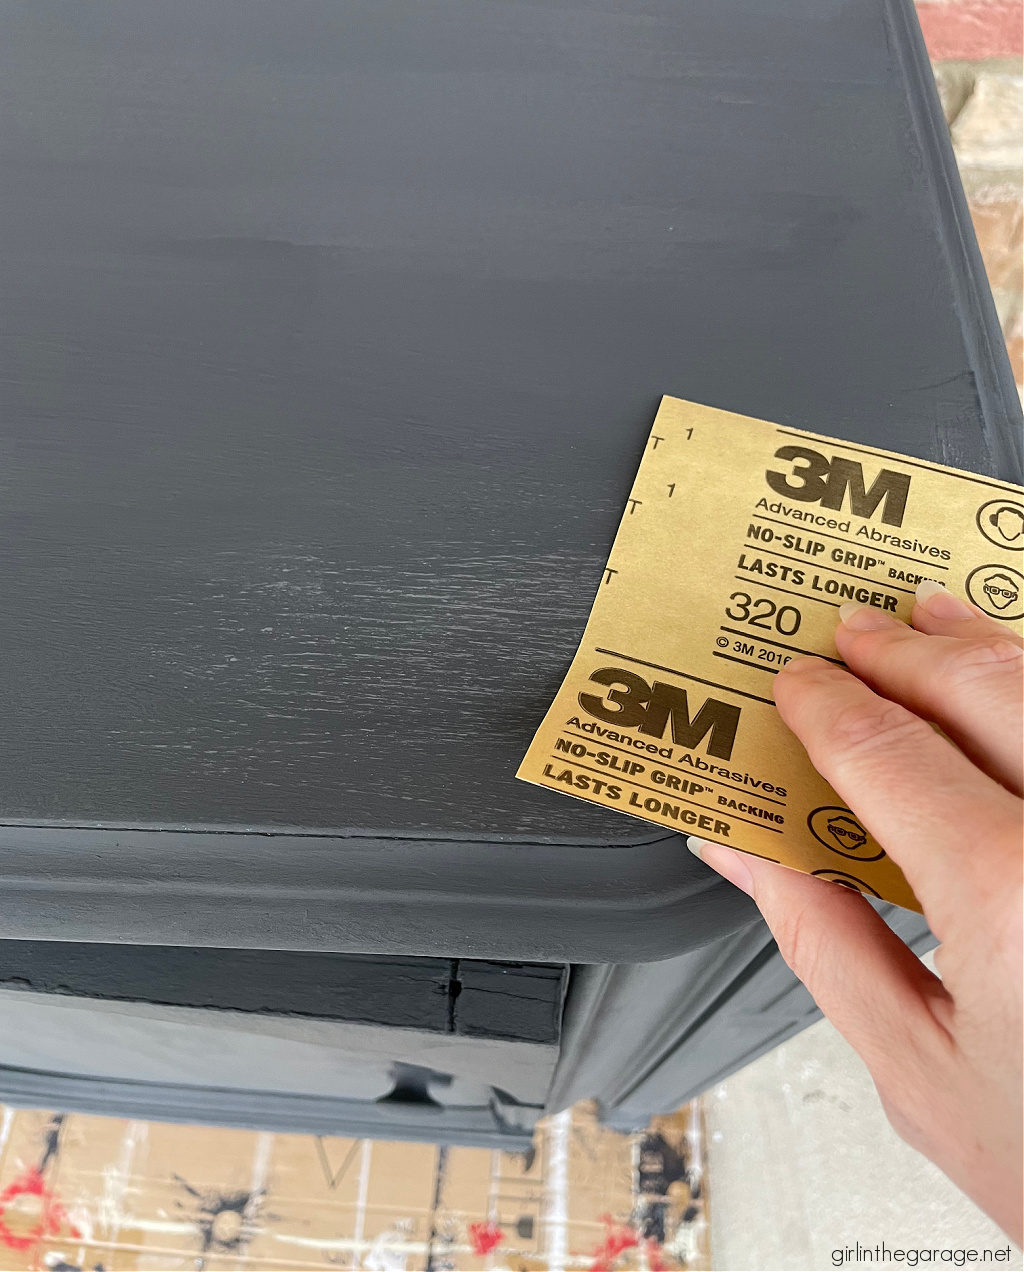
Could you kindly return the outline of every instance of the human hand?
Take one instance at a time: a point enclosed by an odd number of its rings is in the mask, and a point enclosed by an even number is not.
[[[932,582],[919,585],[911,627],[870,606],[843,605],[835,643],[849,671],[817,658],[800,658],[790,662],[774,681],[779,714],[804,745],[814,765],[902,869],[941,945],[935,956],[941,981],[915,957],[860,894],[732,849],[690,838],[691,851],[755,899],[788,965],[866,1064],[896,1133],[935,1163],[1017,1242],[1022,1239],[1022,743],[1024,652],[1020,638]]]

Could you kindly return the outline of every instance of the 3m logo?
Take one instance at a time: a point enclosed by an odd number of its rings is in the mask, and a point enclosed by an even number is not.
[[[725,760],[730,760],[741,712],[739,707],[708,697],[691,720],[687,691],[660,681],[651,685],[634,673],[615,668],[602,668],[592,674],[589,680],[607,688],[603,695],[580,693],[577,700],[584,711],[598,719],[622,728],[638,728],[639,733],[662,739],[671,720],[673,742],[693,750],[709,735],[706,749],[709,754]]]
[[[775,458],[792,462],[793,466],[789,474],[770,470],[765,473],[767,484],[777,493],[799,501],[820,503],[823,508],[841,510],[848,490],[850,509],[855,515],[870,519],[881,503],[881,522],[895,526],[902,525],[911,480],[908,475],[884,468],[879,471],[870,488],[866,488],[863,467],[859,462],[838,456],[829,459],[815,450],[787,444],[775,452]]]

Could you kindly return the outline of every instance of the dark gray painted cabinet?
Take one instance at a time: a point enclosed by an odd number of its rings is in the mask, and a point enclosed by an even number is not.
[[[527,1150],[558,1064],[562,1007],[568,974],[564,966],[292,952],[0,940],[0,1101],[154,1119],[397,1139],[437,1140]]]
[[[9,939],[247,948],[623,967],[763,938],[749,901],[693,861],[678,837],[514,781],[515,767],[579,637],[655,405],[662,392],[1020,480],[1020,412],[910,0],[428,0],[1,0],[0,5],[0,802],[0,935]]]

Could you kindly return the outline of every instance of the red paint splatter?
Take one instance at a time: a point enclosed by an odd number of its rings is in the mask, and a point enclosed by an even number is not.
[[[473,1223],[468,1226],[468,1234],[474,1253],[480,1256],[486,1255],[502,1243],[503,1235],[501,1228],[492,1221],[487,1223]]]
[[[593,1252],[594,1261],[591,1265],[591,1272],[613,1272],[613,1264],[624,1251],[638,1246],[637,1233],[630,1226],[616,1223],[610,1215],[605,1215],[600,1217],[606,1228],[604,1240]]]
[[[644,1244],[647,1266],[650,1272],[669,1272],[670,1265],[664,1261],[662,1248],[659,1242],[653,1238],[649,1238]]]
[[[70,1223],[66,1212],[57,1195],[47,1188],[38,1169],[31,1167],[0,1192],[0,1242],[12,1250],[28,1251],[45,1236],[58,1236],[62,1224],[67,1221],[72,1238],[80,1239],[82,1234]],[[16,1234],[2,1218],[9,1204],[20,1196],[39,1197],[41,1211],[38,1223],[22,1235]]]

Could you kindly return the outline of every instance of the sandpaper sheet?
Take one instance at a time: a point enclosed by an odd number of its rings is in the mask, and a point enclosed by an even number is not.
[[[1016,485],[665,396],[656,417],[578,652],[518,771],[518,778],[678,831],[720,842],[909,908],[920,908],[900,870],[812,765],[798,739],[784,726],[772,698],[772,679],[791,658],[808,653],[841,663],[834,642],[840,604],[856,600],[909,620],[918,582],[932,578],[1016,631],[1024,614],[1024,492]]]

